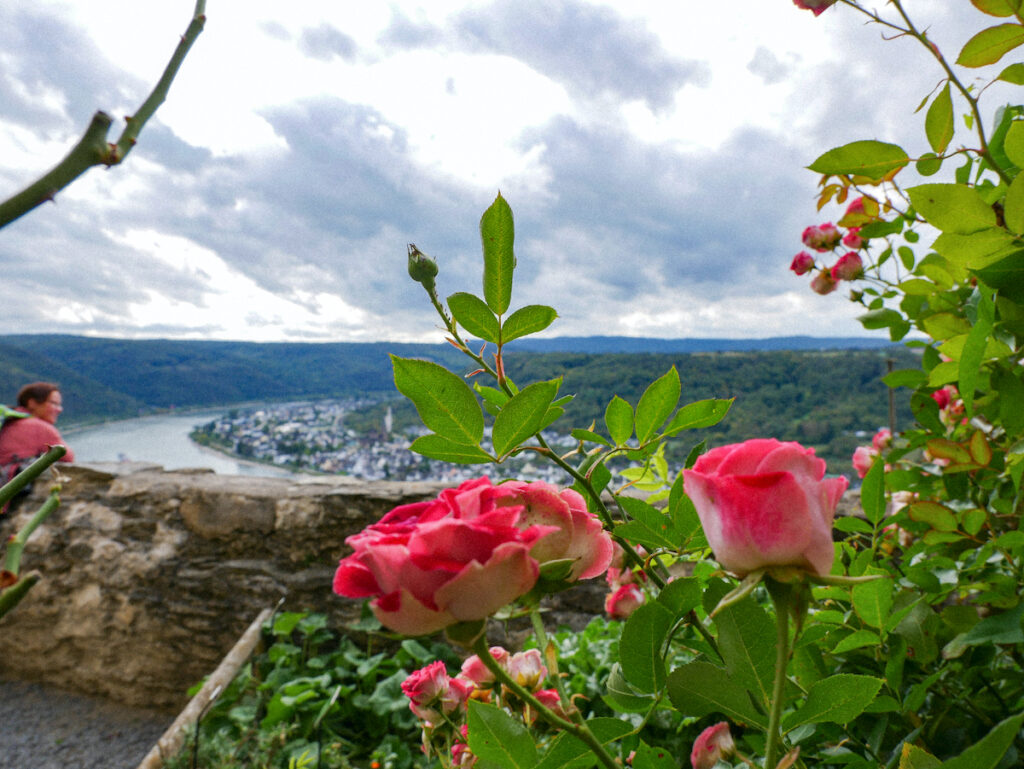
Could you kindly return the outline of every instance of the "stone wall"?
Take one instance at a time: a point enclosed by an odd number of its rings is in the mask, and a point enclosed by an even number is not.
[[[331,593],[332,568],[346,551],[344,539],[394,506],[435,495],[438,485],[357,482],[343,478],[301,483],[283,479],[215,475],[210,472],[166,472],[157,466],[115,465],[65,466],[61,508],[32,536],[23,556],[23,571],[38,569],[44,577],[16,610],[0,621],[0,678],[42,681],[132,704],[176,708],[184,704],[188,687],[213,670],[258,612],[284,598],[285,610],[310,609],[329,613],[336,627],[357,616],[361,605]],[[0,520],[0,535],[8,537],[37,509],[48,488],[38,482],[32,496]]]
[[[274,608],[283,597],[282,610],[313,610],[327,613],[336,629],[358,618],[362,603],[335,596],[330,587],[337,560],[349,552],[343,540],[397,505],[435,496],[443,484],[360,481],[342,477],[302,480],[218,475],[208,471],[166,471],[152,464],[65,465],[60,509],[34,533],[24,552],[22,572],[38,569],[44,577],[13,612],[0,620],[0,678],[40,681],[130,704],[180,710],[189,687],[211,672],[262,608]],[[604,606],[605,582],[597,578],[550,603],[554,623],[581,627]],[[0,536],[7,537],[27,521],[45,497],[49,484],[37,482],[32,495],[0,519]],[[499,625],[488,631],[493,640],[514,645]]]

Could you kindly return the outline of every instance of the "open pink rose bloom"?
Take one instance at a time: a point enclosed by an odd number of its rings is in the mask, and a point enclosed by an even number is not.
[[[829,574],[834,556],[832,527],[835,510],[849,482],[843,477],[824,479],[826,464],[812,450],[794,442],[782,442],[772,439],[756,439],[714,449],[698,459],[691,470],[684,470],[685,491],[695,505],[709,543],[722,567],[741,576],[761,568],[773,566],[799,566],[821,575]]]
[[[372,597],[371,607],[381,623],[400,634],[413,635],[432,633],[455,623],[483,619],[530,590],[538,578],[540,565],[551,560],[571,559],[570,580],[586,579],[603,573],[612,559],[612,541],[595,516],[587,511],[582,496],[571,490],[560,491],[543,482],[494,485],[486,478],[478,478],[442,492],[436,500],[399,506],[363,531],[346,539],[355,552],[341,561],[334,577],[334,592],[350,598]]]

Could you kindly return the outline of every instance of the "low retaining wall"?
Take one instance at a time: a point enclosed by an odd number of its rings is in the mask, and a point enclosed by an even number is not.
[[[362,604],[335,596],[331,589],[334,567],[348,551],[343,540],[397,505],[435,496],[443,484],[358,481],[344,477],[304,480],[216,475],[208,471],[165,471],[159,466],[132,464],[63,466],[62,507],[34,533],[23,555],[23,571],[38,569],[44,578],[12,613],[0,620],[0,678],[39,681],[131,704],[180,710],[187,700],[186,689],[213,670],[261,608],[274,607],[283,596],[285,609],[327,612],[336,628],[358,617]],[[605,582],[594,579],[591,585],[562,595],[554,608],[557,621],[579,626],[602,609]],[[49,485],[41,478],[30,497],[0,519],[0,537],[16,532],[43,500]]]

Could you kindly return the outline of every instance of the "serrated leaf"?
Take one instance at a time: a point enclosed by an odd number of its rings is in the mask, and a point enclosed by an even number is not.
[[[907,191],[915,210],[925,218],[932,225],[942,231],[958,234],[971,234],[995,226],[997,222],[995,212],[974,187],[956,184],[933,183],[911,187]]]
[[[484,262],[483,281],[483,291],[485,300],[489,308],[497,315],[502,315],[507,310],[511,300],[511,293],[515,260],[513,248],[514,244],[514,226],[512,210],[500,193],[495,200],[482,216],[480,226]]]
[[[951,510],[937,502],[924,500],[912,503],[908,508],[908,515],[911,520],[928,524],[937,531],[951,532],[957,530],[957,522],[955,516]]]
[[[700,605],[702,594],[701,583],[694,577],[680,577],[667,584],[660,592],[656,600],[670,611],[675,619],[679,619],[685,614]]]
[[[876,646],[880,645],[880,640],[878,634],[870,630],[860,629],[842,639],[832,650],[832,654],[843,654],[849,651],[870,646]]]
[[[884,478],[884,462],[875,460],[863,480],[861,490],[861,506],[867,520],[876,525],[885,517]]]
[[[965,750],[958,756],[942,763],[941,769],[995,769],[1006,754],[1019,731],[1024,723],[1024,712],[1003,720],[978,742]]]
[[[898,769],[940,769],[942,761],[926,751],[908,742],[904,742],[902,747]]]
[[[707,662],[697,661],[674,669],[668,676],[667,688],[671,702],[682,715],[697,717],[718,713],[735,722],[744,722],[767,728],[767,718],[753,707],[746,689],[739,683],[731,679],[727,671]]]
[[[732,404],[735,399],[705,399],[684,405],[675,415],[663,433],[667,437],[688,429],[699,429],[712,426],[719,423],[727,414]]]
[[[641,741],[636,750],[631,765],[632,769],[677,769],[678,765],[671,752],[663,747],[649,746]]]
[[[933,244],[933,248],[952,263],[961,267],[976,270],[995,264],[1009,257],[1019,255],[1024,249],[1024,243],[1021,238],[1000,227],[993,227],[967,235],[949,232],[941,234]]]
[[[619,659],[623,673],[628,681],[642,692],[651,693],[660,691],[665,685],[666,673],[662,650],[665,638],[674,621],[674,616],[670,610],[659,602],[652,602],[641,605],[631,614],[623,628],[619,649]]]
[[[537,752],[533,739],[521,720],[515,719],[497,707],[470,700],[468,704],[468,740],[470,749],[474,755],[485,761],[493,762],[503,769],[536,769],[538,761]]]
[[[999,75],[997,79],[1017,85],[1024,85],[1024,63],[1014,63],[1006,67]]]
[[[649,440],[667,419],[677,405],[680,395],[680,382],[677,369],[673,365],[668,372],[654,381],[648,386],[638,402],[635,418],[635,423],[637,438],[642,442]]]
[[[972,5],[982,12],[997,17],[1005,17],[1013,15],[1020,10],[1020,0],[971,0]]]
[[[614,709],[620,712],[637,713],[649,711],[656,701],[653,695],[645,695],[640,692],[628,682],[622,672],[620,663],[615,662],[610,671],[606,683],[606,693],[603,699]]]
[[[478,446],[457,443],[439,435],[432,434],[416,438],[409,447],[411,451],[433,459],[459,464],[481,464],[493,462],[493,458]]]
[[[774,635],[775,625],[764,610],[752,599],[746,598],[716,613],[714,621],[718,631],[718,644],[730,677],[745,686],[765,708],[770,701],[774,676],[774,667],[776,652]]]
[[[882,578],[855,585],[851,591],[853,608],[863,622],[871,627],[882,629],[889,617],[893,603],[892,594],[893,584],[891,579]]]
[[[495,418],[492,433],[492,441],[496,455],[502,457],[529,437],[542,429],[549,408],[557,393],[561,379],[535,383],[524,388],[507,402]]]
[[[453,442],[468,445],[479,445],[483,435],[484,422],[482,410],[471,389],[464,379],[433,362],[391,355],[395,383],[398,390],[412,401],[424,425],[429,429]]]
[[[784,719],[784,730],[787,732],[803,724],[829,722],[843,724],[851,721],[861,714],[874,699],[883,683],[881,679],[868,676],[848,674],[837,674],[822,680],[811,686],[805,703],[801,708]]]
[[[936,153],[941,154],[945,151],[954,134],[953,108],[949,83],[942,89],[934,98],[926,114],[925,125],[926,135],[932,148]]]
[[[487,342],[497,344],[499,327],[497,318],[484,301],[472,294],[464,292],[459,292],[448,297],[447,301],[449,309],[457,322],[461,325],[471,334]]]
[[[605,423],[614,445],[624,445],[633,433],[634,417],[632,406],[619,396],[614,396],[605,409]]]
[[[871,140],[855,142],[832,149],[820,156],[809,166],[809,170],[828,175],[850,175],[863,176],[875,183],[889,179],[909,163],[909,158],[905,151],[897,145]]]
[[[984,29],[973,36],[963,47],[956,61],[959,65],[967,67],[979,67],[995,63],[1010,51],[1024,43],[1024,27],[1015,23],[1006,23]]]
[[[572,429],[570,435],[578,441],[596,443],[610,447],[612,444],[602,436],[592,431],[580,428]]]
[[[598,759],[589,746],[570,733],[566,732],[557,736],[540,762],[534,769],[586,769],[596,765]],[[587,721],[587,727],[601,744],[607,745],[620,739],[632,731],[632,725],[627,721],[611,718],[594,718]]]
[[[504,322],[501,327],[501,335],[503,343],[545,330],[557,317],[557,313],[553,308],[542,305],[528,305],[513,312]]]

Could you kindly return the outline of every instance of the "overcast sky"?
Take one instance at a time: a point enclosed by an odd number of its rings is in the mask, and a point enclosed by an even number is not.
[[[838,207],[815,213],[816,175],[802,168],[825,150],[863,137],[901,142],[912,155],[927,151],[917,104],[941,79],[934,62],[912,41],[881,42],[881,31],[840,5],[816,18],[785,0],[615,0],[444,0],[369,2],[346,0],[208,0],[207,23],[164,104],[123,166],[92,171],[46,205],[0,232],[0,333],[55,332],[106,336],[328,341],[441,340],[426,295],[405,274],[407,242],[438,260],[440,293],[480,289],[479,217],[500,190],[515,211],[517,259],[513,305],[548,303],[561,315],[548,334],[689,337],[847,336],[864,334],[842,292],[821,298],[787,270],[804,227],[840,216]],[[97,108],[120,119],[135,110],[158,78],[191,15],[194,0],[5,0],[0,6],[0,199],[53,165],[77,140]],[[951,58],[984,19],[961,0],[906,0],[910,10]],[[986,115],[1001,102],[985,100]]]

